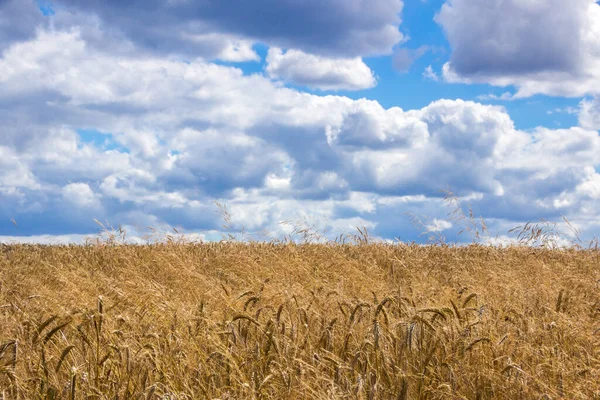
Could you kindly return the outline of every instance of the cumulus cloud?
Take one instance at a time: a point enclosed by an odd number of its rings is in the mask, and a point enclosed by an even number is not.
[[[482,191],[494,193],[501,191],[501,184],[495,180],[492,156],[495,146],[503,135],[513,133],[513,123],[502,109],[459,100],[455,101],[440,100],[420,110],[404,111],[398,108],[384,109],[376,102],[359,101],[354,104],[339,127],[331,127],[328,133],[331,143],[342,151],[348,180],[361,190],[392,194],[434,194],[446,185],[460,187],[464,190]]]
[[[96,195],[87,183],[71,183],[66,185],[62,189],[62,195],[65,202],[74,206],[82,208],[94,208],[98,206],[99,202]]]
[[[96,230],[92,218],[137,226],[177,226],[188,232],[218,230],[221,223],[212,203],[215,199],[228,205],[238,226],[285,235],[278,222],[310,215],[321,221],[319,228],[339,233],[353,224],[367,226],[381,237],[405,237],[412,228],[403,213],[409,211],[443,220],[439,190],[449,186],[461,196],[467,197],[489,217],[497,221],[518,221],[565,214],[592,226],[597,198],[595,169],[600,163],[600,138],[597,131],[582,127],[560,130],[540,128],[531,133],[518,130],[504,108],[459,100],[438,100],[420,109],[385,108],[376,101],[335,96],[318,96],[283,87],[261,75],[245,75],[239,69],[198,60],[185,62],[159,57],[130,57],[88,46],[82,31],[40,31],[36,39],[9,46],[0,59],[0,114],[11,118],[11,134],[0,137],[0,199],[3,214],[15,218],[26,235],[38,235],[51,228],[54,234],[85,234]],[[120,144],[113,149],[104,148],[77,133],[81,128],[92,129]],[[14,226],[0,226],[0,235],[13,235]],[[79,207],[64,207],[67,199]],[[94,206],[94,214],[84,212]]]
[[[429,233],[430,232],[441,232],[450,229],[454,225],[450,222],[446,220],[433,219],[430,224],[429,223],[426,227]]]
[[[576,192],[592,200],[600,200],[600,174],[595,172],[596,171],[588,167],[586,172],[586,178],[576,188]]]
[[[600,130],[600,96],[589,99],[585,99],[580,103],[579,118],[579,122],[582,127],[595,130]]]
[[[427,80],[433,81],[435,82],[439,81],[439,76],[433,70],[432,66],[430,65],[426,67],[422,74],[423,78],[424,78]]]
[[[298,50],[289,50],[285,52],[277,48],[272,48],[268,50],[266,72],[271,78],[284,80],[294,84],[324,90],[357,90],[370,88],[376,85],[376,80],[372,71],[360,58],[331,58],[307,54]]]
[[[495,0],[480,2],[465,0],[446,0],[435,19],[444,29],[452,50],[450,61],[443,68],[444,77],[449,82],[488,83],[498,86],[514,85],[519,87],[515,97],[527,97],[538,93],[562,96],[579,96],[600,92],[600,5],[595,0],[572,0],[567,7],[563,0],[541,1],[517,0]]]
[[[36,189],[40,186],[36,178],[30,170],[28,165],[19,158],[19,154],[12,148],[4,146],[0,146],[0,191],[7,193],[14,193],[20,188]]]
[[[399,15],[403,7],[402,0],[318,0],[299,1],[289,0],[230,1],[210,0],[199,2],[154,0],[145,2],[143,9],[127,2],[94,0],[84,2],[73,0],[58,0],[54,3],[67,9],[97,15],[104,25],[141,47],[171,53],[201,54],[205,52],[193,38],[198,35],[219,33],[252,41],[261,41],[277,47],[299,49],[308,53],[328,56],[345,57],[390,53],[393,46],[404,38],[399,31],[401,20]]]

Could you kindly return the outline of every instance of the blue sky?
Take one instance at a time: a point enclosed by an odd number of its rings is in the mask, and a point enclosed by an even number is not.
[[[282,221],[310,221],[333,237],[365,225],[377,238],[426,241],[425,230],[461,241],[459,222],[449,221],[440,190],[449,188],[486,220],[491,233],[506,242],[508,229],[528,221],[566,217],[588,238],[600,234],[600,135],[600,5],[596,1],[466,0],[260,0],[147,2],[6,0],[0,3],[0,116],[6,123],[0,136],[0,241],[79,242],[99,231],[95,219],[125,226],[134,240],[140,240],[148,225],[163,231],[175,229],[193,238],[218,239],[224,230],[214,201],[228,205],[235,229],[279,238],[291,231]],[[423,217],[423,226],[415,228],[406,213]]]

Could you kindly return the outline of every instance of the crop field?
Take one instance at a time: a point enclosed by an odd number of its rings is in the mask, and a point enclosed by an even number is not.
[[[196,244],[169,243],[139,246],[100,244],[77,246],[0,245],[0,399],[587,399],[600,398],[600,252],[596,250],[551,250],[519,246],[511,247],[380,244],[218,243]]]

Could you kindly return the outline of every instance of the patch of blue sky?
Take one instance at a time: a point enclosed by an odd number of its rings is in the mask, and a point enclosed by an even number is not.
[[[409,1],[405,2],[402,14],[402,24],[400,30],[406,35],[408,40],[405,44],[412,48],[416,48],[420,46],[443,47],[448,47],[448,43],[441,28],[434,20],[435,15],[441,7],[445,0],[428,0],[426,1]]]
[[[526,130],[530,130],[542,126],[551,129],[566,129],[574,126],[578,126],[578,113],[580,98],[570,98],[554,97],[542,95],[537,95],[532,97],[510,101],[492,101],[484,103],[496,104],[500,104],[504,106],[514,122],[517,129]]]
[[[51,16],[55,15],[56,10],[56,6],[53,2],[46,0],[37,0],[37,3],[38,7],[44,16]]]
[[[112,134],[99,131],[95,129],[85,128],[87,129],[77,129],[76,131],[79,135],[82,142],[88,144],[94,145],[96,147],[105,151],[109,151],[111,150],[118,151],[124,153],[128,153],[131,151],[122,145],[114,138]]]

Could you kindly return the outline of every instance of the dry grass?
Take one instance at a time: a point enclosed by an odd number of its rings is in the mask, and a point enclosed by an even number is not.
[[[600,399],[600,253],[596,250],[549,250],[520,247],[504,249],[482,246],[461,247],[371,244],[355,245],[226,243],[204,244],[168,244],[145,246],[0,246],[0,399],[212,399],[304,399],[505,399]]]

